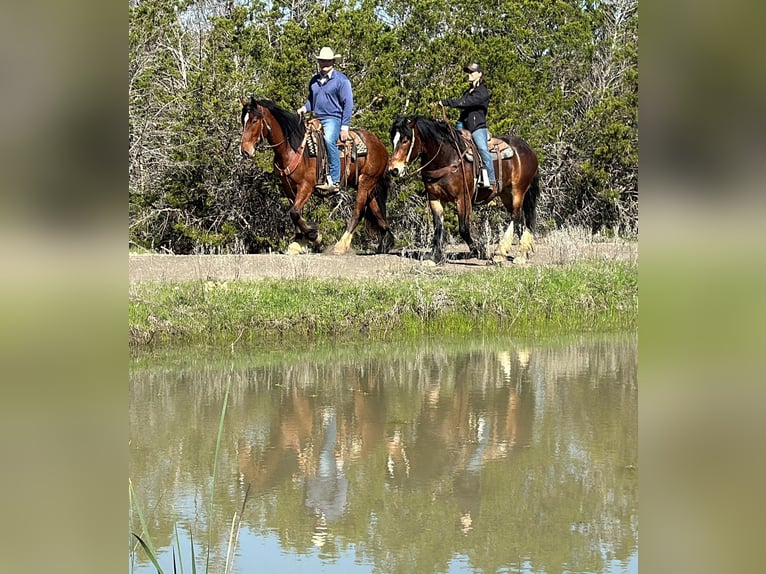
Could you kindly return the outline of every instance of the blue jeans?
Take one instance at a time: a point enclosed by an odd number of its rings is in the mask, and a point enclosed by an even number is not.
[[[496,184],[496,177],[494,171],[494,167],[488,146],[488,130],[485,128],[480,128],[471,133],[472,138],[481,156],[484,163],[484,167],[487,169],[490,185]]]
[[[341,121],[336,118],[327,117],[319,119],[323,127],[324,139],[326,144],[328,159],[330,175],[336,184],[340,182],[340,153],[337,145],[337,141],[340,135]]]

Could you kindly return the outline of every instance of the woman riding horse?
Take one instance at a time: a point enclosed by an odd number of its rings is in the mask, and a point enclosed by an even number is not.
[[[466,157],[468,150],[465,142],[446,122],[432,120],[418,115],[395,119],[390,131],[394,148],[388,166],[392,176],[403,176],[410,161],[420,157],[421,166],[415,173],[420,172],[428,198],[434,224],[433,259],[438,263],[445,261],[444,248],[443,203],[455,203],[458,214],[460,236],[468,245],[471,255],[481,259],[487,258],[484,248],[473,240],[470,229],[470,216],[474,204],[482,203],[491,198],[493,192],[485,188],[476,189],[472,167]],[[520,239],[519,257],[513,260],[524,262],[534,250],[535,209],[539,192],[538,160],[536,154],[523,139],[513,136],[505,136],[493,139],[498,157],[504,158],[495,161],[495,172],[500,189],[498,196],[513,217],[495,252],[495,258],[504,259],[509,256],[514,233],[514,223]]]
[[[288,249],[288,253],[296,253],[302,250],[300,243],[304,238],[314,243],[318,240],[317,224],[304,220],[301,212],[314,191],[317,181],[317,158],[310,156],[307,143],[310,134],[298,115],[284,109],[267,99],[257,100],[252,97],[241,101],[242,106],[241,119],[243,128],[240,149],[243,156],[252,158],[258,145],[265,139],[274,153],[274,166],[284,194],[292,203],[289,213],[296,230],[295,239]],[[388,153],[382,141],[368,130],[353,130],[367,147],[366,156],[348,153],[341,159],[341,171],[347,175],[347,184],[357,187],[354,209],[345,233],[333,248],[332,253],[343,254],[349,250],[353,234],[363,213],[368,223],[378,230],[380,237],[377,253],[386,253],[394,246],[394,238],[386,219],[385,208],[389,185],[387,170]]]

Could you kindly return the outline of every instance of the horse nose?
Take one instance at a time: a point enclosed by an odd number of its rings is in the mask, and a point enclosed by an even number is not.
[[[398,167],[394,167],[390,169],[390,172],[393,177],[399,177],[400,173],[399,174],[399,169]]]
[[[240,151],[241,155],[245,158],[249,158],[250,156],[250,155],[244,148],[240,147]]]

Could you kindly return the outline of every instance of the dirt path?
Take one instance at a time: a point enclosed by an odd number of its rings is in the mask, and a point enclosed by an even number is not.
[[[385,255],[352,255],[336,256],[319,254],[301,255],[262,254],[256,255],[175,255],[129,254],[129,281],[215,280],[318,277],[368,278],[393,276],[403,274],[442,274],[477,271],[488,268],[488,262],[466,257],[466,253],[458,248],[448,252],[448,262],[440,266],[435,266],[430,262],[420,260],[415,256],[396,253]],[[538,242],[536,251],[528,265],[558,265],[595,257],[605,259],[638,261],[638,242],[596,242],[551,238]],[[514,266],[511,260],[500,265]]]

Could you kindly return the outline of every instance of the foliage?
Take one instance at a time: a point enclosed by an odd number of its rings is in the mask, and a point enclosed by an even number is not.
[[[568,224],[634,235],[637,231],[637,41],[637,1],[508,0],[450,3],[439,0],[336,0],[320,3],[305,0],[266,2],[259,0],[132,0],[129,10],[129,238],[133,246],[179,253],[259,252],[282,249],[292,233],[287,200],[282,197],[272,174],[271,153],[263,152],[252,162],[239,157],[239,98],[250,93],[270,98],[291,110],[303,104],[318,48],[328,44],[344,56],[339,68],[351,78],[355,95],[354,126],[370,129],[387,142],[388,130],[397,114],[432,114],[431,101],[460,94],[465,86],[461,67],[473,59],[485,65],[492,94],[488,123],[493,134],[514,133],[526,139],[541,156],[542,191],[538,219],[544,230]],[[397,183],[390,195],[388,215],[401,244],[427,245],[430,222],[423,215],[422,183],[412,180]],[[327,241],[339,238],[353,201],[351,193],[337,199],[309,201]]]

